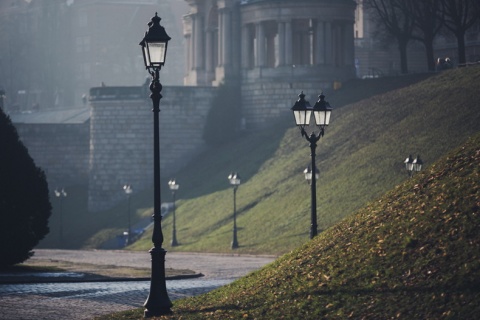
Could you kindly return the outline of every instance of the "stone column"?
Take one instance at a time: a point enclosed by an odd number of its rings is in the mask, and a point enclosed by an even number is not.
[[[278,25],[278,47],[279,45],[278,52],[279,56],[278,57],[278,65],[280,66],[284,66],[285,64],[285,22],[279,22]]]
[[[248,25],[244,24],[242,27],[241,40],[242,47],[241,51],[242,49],[241,55],[242,53],[241,62],[241,68],[247,69],[249,66],[248,64],[249,60],[249,56],[250,52],[249,47],[250,41],[249,37],[250,37],[248,30],[249,31]]]
[[[257,42],[256,51],[256,55],[257,59],[256,60],[256,66],[259,67],[264,67],[265,65],[265,34],[264,25],[260,22],[256,24],[256,38]]]
[[[207,72],[211,72],[214,70],[213,61],[213,31],[211,30],[207,30],[206,35],[206,45],[205,49],[206,53],[205,60],[205,67]]]
[[[346,66],[354,66],[354,35],[353,24],[348,22],[344,25],[343,29],[344,33],[344,47],[345,57],[344,61]]]
[[[316,63],[317,65],[321,65],[325,64],[325,50],[326,46],[325,39],[325,28],[324,23],[323,21],[319,21],[317,22],[316,33]]]
[[[286,23],[285,21],[285,64],[288,65],[292,65],[293,63],[293,58],[292,37],[292,23],[291,21],[287,21]]]
[[[204,70],[204,38],[203,21],[203,17],[198,13],[194,15],[193,33],[194,45],[194,69],[200,70]]]
[[[224,32],[225,26],[224,15],[225,9],[223,8],[218,10],[218,61],[218,65],[216,66],[223,66],[224,64],[223,55],[224,49],[224,45],[223,40],[224,42]]]
[[[324,43],[325,49],[325,64],[328,65],[332,65],[333,63],[333,59],[332,54],[333,50],[332,45],[333,47],[332,37],[332,33],[331,22],[326,22],[325,25],[325,39]]]
[[[224,9],[223,12],[223,29],[222,33],[223,39],[222,43],[223,47],[223,65],[230,65],[231,63],[231,47],[232,47],[231,43],[232,39],[231,28],[231,13],[227,10],[229,9]]]

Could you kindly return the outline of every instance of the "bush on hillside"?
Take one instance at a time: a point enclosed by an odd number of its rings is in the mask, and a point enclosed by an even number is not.
[[[210,110],[207,116],[203,137],[207,144],[214,146],[223,144],[234,138],[238,134],[240,116],[241,100],[241,96],[240,87],[231,83],[220,84],[217,93],[214,99]]]
[[[16,130],[8,116],[0,108],[0,267],[10,266],[24,261],[33,255],[32,250],[49,231],[48,220],[51,214],[51,207],[47,182],[44,172],[36,166],[27,149],[20,140]]]

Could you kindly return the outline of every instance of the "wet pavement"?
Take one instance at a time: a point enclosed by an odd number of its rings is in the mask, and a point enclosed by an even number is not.
[[[56,283],[8,284],[0,285],[0,319],[18,320],[39,319],[47,320],[52,319],[91,319],[97,316],[142,307],[145,300],[148,296],[150,281],[120,281],[116,282],[78,282]],[[276,257],[262,256],[209,254],[186,253],[167,253],[166,262],[166,268],[183,269],[189,269],[206,276],[199,278],[167,281],[167,290],[171,300],[201,294],[229,283],[273,261]],[[66,261],[82,263],[139,267],[150,268],[150,258],[148,253],[123,251],[87,251],[65,250],[37,250],[34,259]]]

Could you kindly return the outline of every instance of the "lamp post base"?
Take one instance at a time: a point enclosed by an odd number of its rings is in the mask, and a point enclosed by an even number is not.
[[[150,251],[151,255],[152,269],[150,291],[149,295],[144,305],[145,309],[144,314],[145,318],[170,314],[172,313],[171,309],[172,305],[166,289],[165,274],[165,259],[166,251],[163,249],[152,248]]]

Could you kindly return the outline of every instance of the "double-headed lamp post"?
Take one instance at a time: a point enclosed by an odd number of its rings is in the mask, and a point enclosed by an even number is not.
[[[229,182],[233,187],[233,237],[231,245],[231,248],[234,249],[238,248],[237,232],[236,217],[236,193],[237,189],[241,182],[241,178],[240,177],[236,172],[233,172],[229,174],[228,178]]]
[[[160,147],[159,124],[160,101],[162,97],[161,93],[162,87],[159,80],[159,72],[161,68],[165,63],[168,42],[171,38],[167,34],[164,28],[160,24],[160,19],[156,13],[148,24],[149,28],[140,44],[146,68],[152,77],[152,80],[149,87],[151,91],[150,97],[153,103],[154,127],[154,205],[153,219],[154,221],[152,239],[153,247],[150,251],[152,265],[150,290],[149,295],[144,304],[145,309],[144,316],[149,317],[170,314],[172,305],[166,289],[165,268],[165,258],[166,252],[162,247],[164,239],[162,231],[161,218],[161,201],[160,178]]]
[[[172,235],[171,246],[177,246],[178,244],[176,237],[176,211],[175,196],[176,192],[179,188],[179,184],[176,183],[175,179],[171,179],[168,183],[169,188],[172,192],[173,202],[173,220]]]
[[[325,127],[329,125],[332,109],[322,93],[313,107],[310,104],[305,98],[305,95],[302,90],[299,98],[291,109],[294,115],[296,125],[300,127],[302,137],[305,137],[309,144],[311,151],[311,168],[316,168],[315,161],[315,153],[317,142],[324,134]],[[317,227],[316,195],[316,188],[317,174],[311,174],[310,171],[311,185],[311,220],[310,239],[312,239],[318,234]],[[316,125],[320,129],[317,134],[313,129],[309,136],[305,129],[309,124],[313,113]]]
[[[128,220],[128,228],[127,241],[127,245],[130,244],[131,238],[131,225],[130,208],[131,200],[130,202],[131,195],[133,192],[133,187],[130,185],[124,185],[123,187],[124,191],[127,196],[128,202],[127,216]]]
[[[423,162],[418,154],[414,160],[412,157],[412,155],[409,155],[405,160],[404,162],[406,167],[407,172],[410,178],[411,177],[412,177],[414,172],[418,172],[421,171],[423,164]]]

